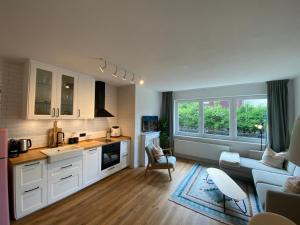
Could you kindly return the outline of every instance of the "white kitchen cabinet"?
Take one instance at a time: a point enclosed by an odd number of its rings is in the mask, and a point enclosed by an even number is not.
[[[128,140],[124,140],[126,141],[121,141],[121,146],[120,144],[121,152],[121,158],[120,162],[122,164],[120,165],[122,169],[128,167],[129,165],[129,159],[130,159],[129,155],[130,149],[129,150],[130,146],[130,141]]]
[[[94,118],[94,99],[95,81],[92,77],[80,74],[53,66],[44,64],[36,61],[30,60],[28,64],[27,106],[27,119],[89,119]]]
[[[95,94],[95,79],[92,77],[84,75],[80,75],[78,78],[78,98],[77,96],[78,102],[78,112],[77,114],[79,119],[92,119],[94,118],[94,114]]]
[[[82,188],[82,157],[75,157],[68,159],[59,161],[55,163],[48,164],[48,204],[51,204],[76,192]]]
[[[57,104],[58,108],[57,109],[58,117],[61,119],[75,119],[77,116],[77,102],[78,90],[77,92],[78,86],[78,75],[72,72],[71,72],[64,70],[60,70],[58,71],[57,84]]]
[[[99,180],[99,169],[100,169],[99,165],[101,161],[99,159],[99,154],[101,147],[97,148],[93,148],[85,150],[83,156],[83,178],[84,186],[87,186],[92,184]]]
[[[40,160],[24,164],[18,165],[13,168],[13,185],[14,211],[14,215],[16,219],[20,218],[37,210],[46,206],[47,204],[47,166],[45,160]]]
[[[57,97],[57,72],[56,68],[48,65],[33,61],[30,61],[28,65],[29,74],[28,77],[28,84],[27,107],[27,119],[51,119],[57,116],[57,101],[56,103]]]

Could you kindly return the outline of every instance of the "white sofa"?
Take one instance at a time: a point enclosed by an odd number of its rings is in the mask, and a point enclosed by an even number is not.
[[[300,176],[300,167],[295,166],[292,162],[285,161],[283,169],[279,169],[267,166],[263,164],[259,161],[261,158],[263,152],[259,151],[249,151],[248,157],[240,157],[240,162],[239,166],[230,164],[225,162],[220,159],[220,168],[226,172],[230,175],[245,179],[249,179],[253,180],[262,209],[271,212],[278,213],[287,217],[293,220],[296,224],[300,224],[300,215],[299,211],[300,207],[300,195],[283,192],[282,188],[287,178],[293,176]]]

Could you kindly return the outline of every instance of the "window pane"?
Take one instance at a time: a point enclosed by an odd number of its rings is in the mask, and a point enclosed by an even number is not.
[[[185,102],[183,103],[179,103],[178,106],[179,129],[180,132],[184,132],[197,133],[199,132],[199,102]]]
[[[230,106],[230,102],[225,100],[221,100],[219,101],[207,101],[203,102],[204,114],[204,132],[205,134],[224,135],[228,136],[229,134],[229,118]]]
[[[245,99],[243,100],[241,99],[237,101],[237,135],[241,137],[261,138],[260,137],[260,130],[255,126],[259,125],[263,125],[262,134],[264,139],[266,137],[266,133],[265,130],[267,122],[267,99]]]

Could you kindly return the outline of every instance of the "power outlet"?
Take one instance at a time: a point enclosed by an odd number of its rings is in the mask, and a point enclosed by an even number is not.
[[[80,132],[79,137],[86,137],[86,133],[81,133]]]

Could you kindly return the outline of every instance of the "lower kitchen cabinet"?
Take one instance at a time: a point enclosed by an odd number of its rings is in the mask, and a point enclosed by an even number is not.
[[[57,163],[48,164],[48,204],[51,204],[76,192],[82,188],[82,157],[76,157],[56,162]]]
[[[101,169],[101,147],[97,147],[99,148],[93,148],[85,150],[83,156],[83,178],[84,186],[87,186],[94,183],[100,179],[99,172]]]
[[[46,206],[47,204],[47,167],[46,160],[41,160],[19,165],[13,167],[13,183],[14,181],[13,190],[13,194],[14,216],[16,219],[20,218],[37,210]]]
[[[123,169],[129,166],[129,158],[130,160],[129,154],[130,148],[129,150],[130,145],[130,141],[128,140],[124,141],[121,141],[121,155],[120,162],[121,166],[120,164],[121,169]]]
[[[18,165],[11,167],[12,175],[13,198],[14,214],[16,220],[33,212],[68,196],[92,184],[129,166],[129,156],[130,140],[120,142],[120,162],[101,171],[102,157],[102,147],[91,148],[83,151],[83,156],[79,156],[51,163],[47,163],[47,160],[39,160],[28,163]]]

